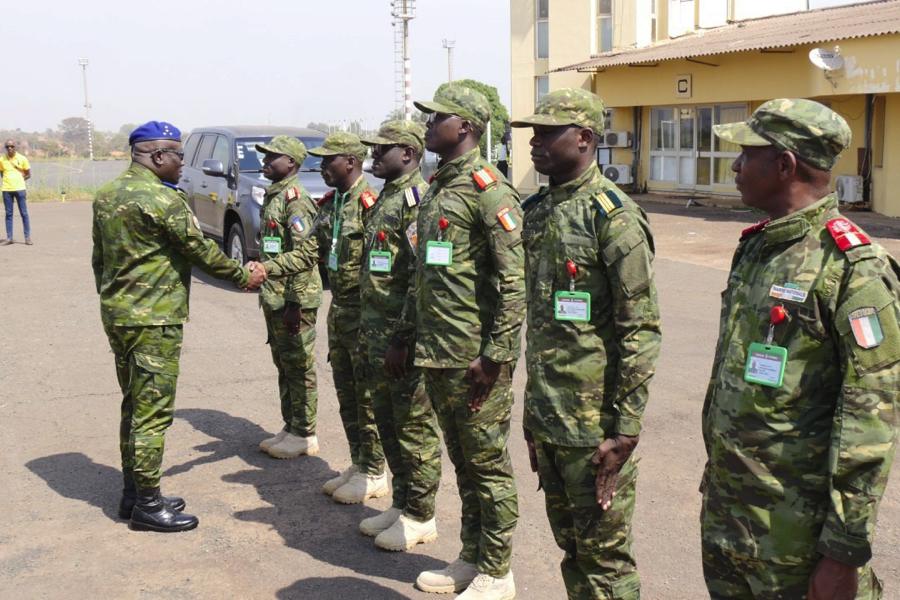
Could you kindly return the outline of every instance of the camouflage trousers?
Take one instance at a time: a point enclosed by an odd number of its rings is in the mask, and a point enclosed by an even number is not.
[[[122,394],[120,430],[120,449],[123,474],[126,484],[132,480],[137,488],[158,488],[160,483],[165,431],[173,421],[175,397],[183,332],[181,325],[134,327],[107,326],[105,327],[110,346],[115,356],[117,378]]]
[[[454,466],[462,506],[460,537],[463,545],[458,558],[476,564],[479,572],[495,577],[503,577],[509,571],[512,546],[512,535],[518,520],[517,492],[511,463],[507,448],[513,399],[511,387],[512,365],[503,365],[500,376],[479,412],[471,412],[467,406],[469,385],[464,379],[465,369],[424,369],[426,393],[431,400],[441,428],[448,454]]]
[[[704,539],[702,555],[704,578],[712,600],[803,600],[807,595],[809,579],[817,559],[799,564],[789,565],[734,555],[713,542]],[[882,598],[882,585],[869,565],[858,568],[859,584],[855,600],[878,600]]]
[[[406,516],[422,522],[432,519],[435,513],[435,499],[441,476],[441,452],[437,421],[425,389],[423,377],[420,369],[410,366],[406,376],[399,380],[393,380],[384,372],[383,359],[370,361],[367,380],[373,403],[375,419],[387,462],[392,474],[393,507],[402,511]]]
[[[316,335],[317,308],[302,308],[300,314],[300,331],[298,335],[292,335],[282,323],[284,309],[274,311],[264,310],[269,344],[273,360],[278,372],[278,384],[282,418],[285,424],[285,430],[294,435],[305,437],[315,435],[317,410],[317,386],[314,351]]]
[[[348,441],[352,463],[360,468],[361,472],[374,475],[384,472],[385,465],[384,454],[379,438],[370,395],[364,377],[367,362],[359,342],[359,325],[360,311],[358,307],[341,307],[332,302],[327,316],[329,355],[342,423]]]
[[[535,439],[539,478],[545,494],[546,511],[556,543],[566,553],[560,565],[569,600],[636,600],[640,598],[640,581],[631,547],[632,539],[631,523],[634,510],[637,469],[635,458],[630,459],[622,468],[612,506],[604,512],[596,502],[595,483],[597,468],[590,462],[596,448],[559,446]]]

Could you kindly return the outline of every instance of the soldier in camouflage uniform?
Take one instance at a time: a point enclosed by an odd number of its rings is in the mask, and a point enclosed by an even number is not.
[[[376,135],[362,141],[373,148],[373,174],[385,179],[385,185],[366,224],[365,249],[360,272],[361,302],[360,344],[367,354],[366,380],[371,397],[380,438],[393,477],[392,484],[393,503],[390,509],[360,522],[360,529],[365,535],[375,536],[375,544],[384,549],[402,551],[436,539],[435,500],[441,473],[441,451],[436,419],[425,390],[421,370],[411,364],[411,352],[402,372],[389,374],[385,369],[385,355],[389,345],[389,332],[393,331],[402,312],[414,266],[418,206],[428,187],[419,171],[419,161],[424,149],[424,125],[411,121],[389,121],[381,126]]]
[[[260,212],[261,246],[261,259],[269,277],[262,287],[259,300],[265,316],[269,344],[278,374],[279,394],[284,427],[278,434],[261,442],[259,447],[271,456],[282,459],[319,453],[316,432],[317,393],[314,353],[317,311],[321,302],[322,284],[318,269],[318,242],[313,232],[317,211],[317,205],[298,181],[297,172],[308,154],[304,144],[294,136],[278,135],[266,144],[257,145],[256,149],[264,154],[263,174],[273,182],[267,190]]]
[[[511,387],[513,369],[520,352],[520,331],[525,309],[523,250],[520,237],[522,218],[518,195],[505,178],[480,156],[478,143],[490,117],[490,104],[482,94],[462,85],[452,84],[435,94],[434,101],[417,102],[416,107],[430,115],[425,138],[427,148],[441,156],[441,163],[421,203],[417,222],[418,244],[415,278],[391,345],[401,358],[407,345],[415,338],[415,365],[423,368],[426,391],[437,415],[456,474],[462,503],[460,555],[445,569],[420,573],[416,585],[425,591],[446,593],[466,589],[460,599],[514,598],[515,586],[510,568],[511,540],[518,516],[517,493],[507,446],[513,398]]]
[[[265,278],[265,269],[253,263],[254,273],[224,255],[215,243],[205,239],[182,193],[175,186],[184,162],[179,129],[168,123],[152,121],[134,129],[128,141],[132,147],[132,163],[124,173],[98,190],[93,205],[93,242],[92,265],[101,306],[101,319],[115,358],[117,377],[123,396],[121,408],[120,441],[124,487],[119,517],[128,518],[133,529],[167,532],[191,530],[199,524],[196,517],[180,512],[186,503],[180,498],[165,498],[159,491],[165,431],[172,422],[183,325],[188,316],[188,301],[192,265],[218,278],[229,280],[242,287],[257,287]]]
[[[850,129],[843,118],[817,102],[800,99],[777,99],[762,104],[746,122],[715,126],[715,135],[742,148],[732,167],[743,203],[766,212],[770,218],[744,231],[733,259],[721,313],[720,334],[711,378],[703,408],[703,432],[708,458],[703,478],[702,539],[705,580],[713,599],[880,599],[881,585],[869,566],[877,508],[888,478],[897,437],[898,378],[900,374],[900,288],[898,263],[839,211],[836,196],[829,193],[830,171],[839,153],[850,144]]]
[[[360,299],[360,269],[363,255],[365,223],[377,201],[377,194],[369,185],[362,171],[362,164],[369,150],[355,134],[338,132],[328,136],[320,147],[311,149],[309,153],[323,157],[321,168],[324,182],[335,189],[323,198],[316,224],[320,252],[325,258],[332,299],[328,315],[329,359],[331,363],[342,423],[350,446],[351,465],[337,476],[324,484],[323,491],[340,503],[351,504],[389,494],[383,451],[379,440],[369,393],[363,378],[366,360],[359,345]]]
[[[602,175],[595,161],[596,148],[605,119],[602,99],[584,89],[560,89],[543,96],[533,115],[512,123],[512,127],[533,127],[531,158],[537,171],[550,177],[550,184],[523,202],[528,313],[526,358],[528,374],[525,398],[524,428],[531,462],[545,492],[547,514],[558,545],[566,552],[561,567],[569,599],[639,599],[640,582],[632,549],[631,520],[634,510],[637,469],[633,451],[637,442],[661,340],[659,311],[652,269],[653,241],[644,211]]]

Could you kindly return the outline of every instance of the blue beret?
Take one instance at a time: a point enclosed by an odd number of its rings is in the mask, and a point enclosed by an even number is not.
[[[132,131],[129,137],[129,146],[139,142],[155,140],[166,140],[181,141],[181,133],[179,129],[170,123],[159,121],[148,121]]]

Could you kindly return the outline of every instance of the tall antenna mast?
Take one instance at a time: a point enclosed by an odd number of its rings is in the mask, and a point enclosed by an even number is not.
[[[415,0],[391,0],[391,14],[393,18],[394,36],[395,80],[395,102],[399,110],[401,107],[405,120],[410,120],[412,116],[411,64],[409,54],[409,21],[415,17]]]

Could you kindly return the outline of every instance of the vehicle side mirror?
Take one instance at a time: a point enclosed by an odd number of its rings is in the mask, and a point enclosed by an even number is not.
[[[217,177],[226,177],[225,167],[221,161],[213,159],[205,159],[202,164],[202,170],[205,175]]]

